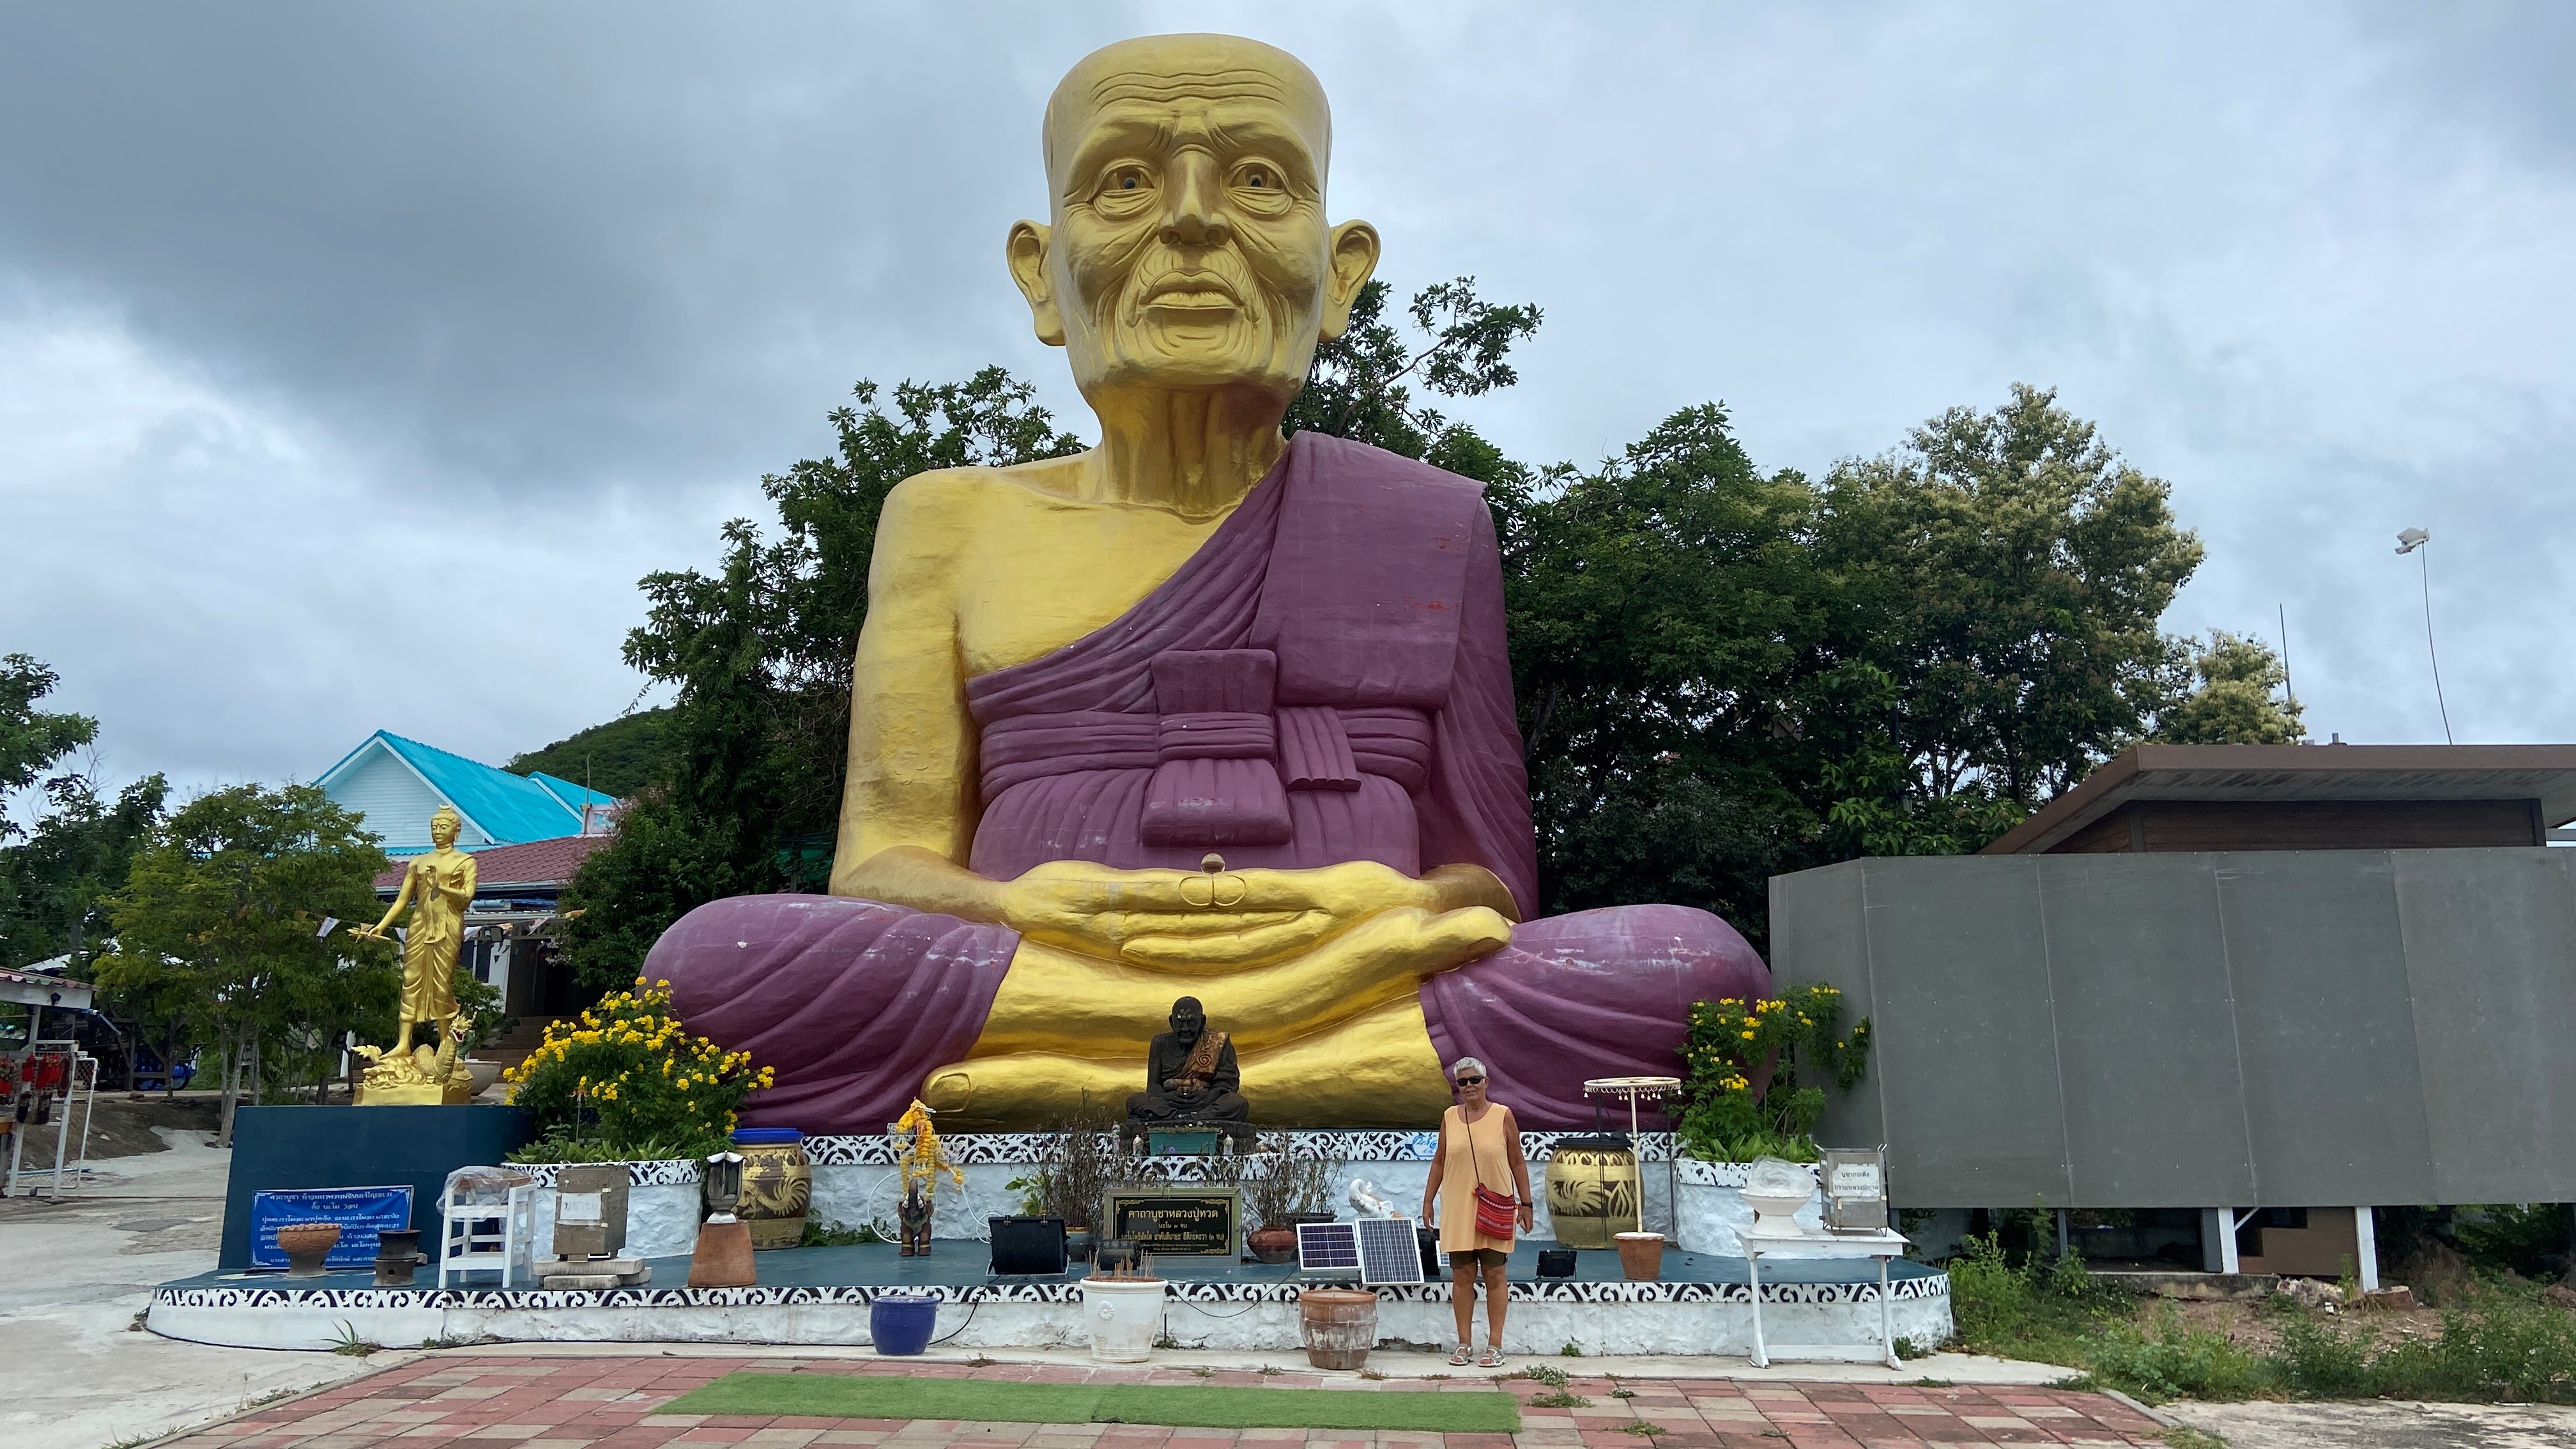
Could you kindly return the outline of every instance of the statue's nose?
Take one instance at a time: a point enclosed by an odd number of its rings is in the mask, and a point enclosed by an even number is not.
[[[1162,240],[1172,244],[1198,247],[1222,245],[1231,238],[1230,224],[1219,205],[1214,158],[1196,150],[1183,153],[1178,162],[1176,184],[1172,189],[1172,200],[1161,227]]]

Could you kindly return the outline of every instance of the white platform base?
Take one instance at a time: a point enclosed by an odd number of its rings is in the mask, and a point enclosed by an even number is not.
[[[354,1337],[393,1348],[441,1342],[689,1342],[795,1345],[866,1345],[872,1288],[637,1289],[608,1291],[317,1289],[254,1287],[165,1287],[156,1292],[147,1326],[168,1337],[241,1347],[320,1350]],[[1559,1354],[1569,1343],[1585,1355],[1748,1355],[1753,1347],[1750,1291],[1745,1284],[1675,1283],[1514,1284],[1505,1347],[1518,1354]],[[1047,1348],[1087,1343],[1087,1330],[1072,1283],[987,1288],[939,1288],[938,1340],[953,1348]],[[1294,1285],[1179,1284],[1165,1306],[1164,1333],[1183,1347],[1287,1351],[1300,1343]],[[1876,1338],[1879,1310],[1871,1284],[1765,1284],[1765,1327],[1775,1340],[1850,1344]],[[1385,1346],[1447,1344],[1456,1333],[1446,1284],[1382,1290],[1377,1329]],[[1892,1308],[1896,1333],[1928,1348],[1951,1337],[1948,1279],[1937,1275],[1901,1281]]]

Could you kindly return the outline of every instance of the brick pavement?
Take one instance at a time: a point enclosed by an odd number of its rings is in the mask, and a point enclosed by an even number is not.
[[[1330,1449],[1723,1449],[2049,1444],[2125,1446],[2161,1443],[2155,1424],[2110,1398],[2066,1390],[1577,1377],[1568,1387],[1590,1406],[1537,1408],[1527,1402],[1555,1390],[1524,1379],[1504,1383],[1524,1400],[1519,1436],[1088,1425],[653,1415],[651,1410],[720,1375],[743,1370],[905,1374],[1003,1381],[1269,1385],[1330,1392],[1483,1391],[1485,1378],[1357,1380],[1349,1376],[1066,1366],[683,1356],[552,1358],[437,1355],[358,1380],[266,1406],[177,1440],[176,1449],[427,1449],[426,1441],[457,1440],[454,1449],[654,1449],[682,1445],[740,1445],[747,1449],[801,1449],[808,1445],[886,1445],[890,1449],[943,1449],[956,1444],[1009,1449],[1226,1449],[1296,1445]]]

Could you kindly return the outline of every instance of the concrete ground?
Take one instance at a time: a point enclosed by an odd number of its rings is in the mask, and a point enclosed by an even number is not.
[[[2235,1404],[2168,1403],[2159,1413],[2222,1439],[2232,1449],[2565,1449],[2576,1444],[2576,1408],[2533,1405],[2477,1405],[2376,1402],[2348,1403],[2253,1403]]]
[[[0,1398],[0,1443],[12,1449],[89,1449],[200,1424],[267,1395],[333,1383],[371,1371],[367,1363],[336,1355],[275,1353],[172,1342],[140,1330],[136,1323],[154,1284],[213,1268],[230,1152],[207,1148],[203,1133],[162,1131],[168,1151],[106,1159],[59,1204],[23,1196],[0,1201]]]

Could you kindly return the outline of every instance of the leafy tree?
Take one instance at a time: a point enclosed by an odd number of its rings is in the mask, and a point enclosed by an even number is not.
[[[585,785],[612,796],[626,798],[653,782],[659,769],[669,713],[664,707],[625,715],[511,759],[506,768],[522,775],[540,772]]]
[[[124,883],[133,856],[161,814],[168,787],[164,777],[156,774],[122,788],[112,801],[102,799],[88,775],[63,775],[44,784],[52,805],[22,843],[0,849],[0,962],[18,965],[69,953],[79,958],[106,934],[105,900]]]
[[[289,785],[273,791],[251,784],[210,792],[182,806],[157,826],[135,858],[127,884],[111,905],[117,948],[98,962],[97,982],[117,999],[142,1005],[159,1019],[183,1021],[191,1044],[215,1047],[222,1067],[222,1140],[229,1144],[237,1098],[237,1063],[249,1064],[254,1102],[263,1094],[265,1060],[310,1059],[352,1028],[381,1039],[391,1032],[400,972],[379,949],[351,959],[316,934],[323,916],[368,920],[380,909],[372,884],[388,861],[358,820],[311,786]]]
[[[843,782],[856,637],[865,618],[867,576],[883,499],[902,478],[933,469],[1005,466],[1078,451],[1081,445],[1032,400],[1033,388],[990,366],[961,384],[900,384],[888,410],[872,381],[856,385],[856,404],[832,412],[836,453],[763,478],[763,490],[779,511],[775,536],[740,518],[724,526],[724,557],[715,572],[661,571],[643,579],[649,617],[625,642],[627,662],[679,692],[665,719],[661,772],[627,805],[614,843],[589,857],[567,890],[569,954],[582,981],[604,989],[633,979],[649,946],[673,920],[704,901],[742,893],[821,888],[827,877]]]
[[[2286,693],[2287,676],[2278,657],[2261,639],[2212,629],[2205,642],[2188,638],[2174,641],[2174,700],[2159,712],[2149,739],[2160,744],[2294,744],[2305,738],[2300,705]]]
[[[1942,801],[1961,795],[2024,812],[2076,783],[2093,765],[2142,732],[2165,696],[2169,648],[2156,623],[2203,556],[2198,539],[2173,521],[2167,484],[2127,464],[2097,439],[2094,428],[2057,405],[2054,392],[2016,383],[2009,401],[1991,413],[1956,407],[1918,429],[1898,453],[1839,466],[1826,481],[1818,538],[1820,561],[1863,593],[1868,636],[1855,644],[1895,684],[1887,726],[1916,801]]]
[[[1819,759],[1839,750],[1838,601],[1808,542],[1815,502],[1799,474],[1761,475],[1735,439],[1723,407],[1686,408],[1588,475],[1556,468],[1525,492],[1496,488],[1497,512],[1507,518],[1506,585],[1514,669],[1540,845],[1545,910],[1555,911],[1651,899],[1702,906],[1740,922],[1758,922],[1769,874],[1806,865],[1819,809],[1809,798]]]
[[[10,796],[35,784],[41,775],[64,757],[95,742],[98,725],[96,719],[74,713],[45,711],[36,706],[60,682],[57,673],[24,652],[0,656],[0,807],[5,807]],[[0,843],[24,834],[24,828],[0,809]]]
[[[1364,284],[1342,336],[1318,344],[1307,380],[1282,422],[1287,433],[1310,429],[1364,442],[1419,459],[1457,425],[1412,398],[1414,384],[1450,398],[1478,396],[1518,381],[1506,357],[1513,344],[1534,334],[1543,316],[1536,306],[1488,304],[1477,296],[1473,277],[1462,277],[1417,291],[1407,310],[1421,337],[1411,341],[1384,313],[1390,287],[1377,279]]]

